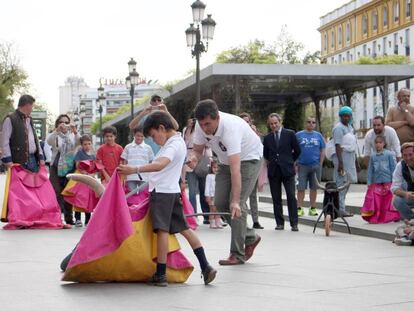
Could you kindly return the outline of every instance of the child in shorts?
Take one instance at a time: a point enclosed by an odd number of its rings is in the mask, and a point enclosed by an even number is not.
[[[150,136],[158,145],[162,146],[152,162],[152,163],[139,166],[124,165],[120,165],[118,169],[120,173],[125,175],[141,173],[151,173],[148,177],[150,194],[149,205],[153,228],[157,235],[157,265],[155,273],[147,283],[157,286],[167,286],[166,269],[168,246],[168,238],[169,234],[179,233],[183,235],[192,248],[199,262],[204,280],[206,285],[213,281],[217,272],[208,262],[202,244],[194,232],[188,226],[183,211],[180,195],[181,192],[179,182],[182,169],[187,153],[186,145],[180,133],[176,132],[171,116],[162,111],[157,111],[150,114],[143,124],[143,131],[145,136]]]

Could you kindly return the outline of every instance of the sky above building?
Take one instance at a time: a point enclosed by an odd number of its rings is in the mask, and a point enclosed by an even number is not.
[[[28,73],[32,93],[41,101],[47,103],[53,113],[58,113],[59,95],[58,87],[63,84],[68,76],[82,76],[90,87],[97,87],[100,78],[115,79],[124,79],[128,74],[127,62],[132,56],[137,62],[137,70],[141,77],[166,83],[184,78],[196,65],[187,46],[184,32],[192,21],[191,3],[195,0],[120,0],[116,1],[102,0],[98,1],[92,0],[15,0],[1,2],[0,41],[13,43],[17,52],[20,64]],[[288,31],[295,40],[303,43],[306,50],[313,51],[320,50],[320,36],[318,30],[321,16],[348,2],[347,0],[298,0],[294,1],[268,0],[242,1],[238,0],[202,0],[207,5],[206,13],[211,14],[217,24],[214,39],[209,44],[209,51],[201,56],[201,69],[213,63],[218,53],[229,48],[245,44],[251,40],[258,39],[270,43],[275,42],[282,26],[287,25]]]

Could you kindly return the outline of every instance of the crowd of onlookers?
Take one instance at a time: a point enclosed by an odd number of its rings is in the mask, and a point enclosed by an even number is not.
[[[284,230],[284,222],[282,198],[282,184],[285,190],[291,231],[298,231],[298,217],[305,215],[304,201],[306,188],[310,188],[308,216],[317,216],[316,202],[318,183],[325,158],[333,162],[334,168],[333,179],[339,188],[348,182],[356,183],[360,164],[357,160],[358,148],[352,125],[352,109],[344,105],[339,111],[339,122],[333,127],[331,138],[327,142],[317,130],[315,117],[306,117],[304,130],[296,133],[282,126],[282,117],[276,113],[269,114],[267,121],[269,131],[266,135],[259,132],[248,112],[238,115],[262,143],[264,163],[260,162],[258,175],[253,180],[252,190],[247,194],[254,229],[263,229],[258,217],[257,189],[263,188],[263,183],[268,182],[272,196],[276,230]],[[151,137],[145,137],[141,126],[150,113],[165,106],[161,97],[157,95],[152,96],[149,105],[129,125],[133,134],[133,140],[124,149],[116,143],[117,129],[111,126],[103,129],[104,143],[94,153],[91,136],[80,135],[68,115],[62,114],[56,120],[54,129],[43,142],[39,143],[26,115],[30,115],[30,105],[25,105],[35,100],[29,95],[23,95],[15,113],[4,120],[2,132],[2,161],[7,168],[13,163],[19,163],[35,173],[47,158],[49,164],[49,177],[54,189],[66,223],[82,226],[80,212],[76,211],[73,220],[73,207],[65,197],[65,190],[68,185],[67,174],[76,171],[83,174],[94,175],[98,173],[103,184],[107,183],[120,164],[139,166],[151,162],[160,148]],[[402,88],[398,94],[398,104],[390,108],[385,119],[381,116],[374,116],[371,128],[365,136],[364,154],[368,172],[366,197],[360,215],[370,223],[383,223],[405,219],[405,225],[398,230],[396,244],[410,246],[413,235],[414,209],[414,142],[414,108],[410,104],[410,91]],[[215,175],[222,173],[221,163],[231,167],[231,148],[222,142],[226,140],[214,131],[204,144],[200,144],[200,138],[195,137],[197,127],[204,129],[196,115],[192,115],[182,131],[187,150],[187,159],[181,173],[182,187],[188,186],[189,200],[196,214],[200,205],[204,225],[208,223],[211,229],[222,228],[228,224],[218,213]],[[129,174],[125,179],[125,189],[131,192],[148,179],[146,173]],[[348,187],[339,193],[339,210],[342,217],[354,216],[344,208]],[[241,146],[234,147],[234,154],[242,154],[249,144],[257,144],[251,136],[241,140]],[[241,126],[233,120],[223,118],[237,140]],[[28,142],[16,139],[25,135],[17,124],[23,120],[27,132]],[[28,144],[28,158],[23,161],[23,154],[15,151],[22,150],[24,142]],[[191,157],[195,150],[200,153],[196,165],[191,165]],[[84,169],[85,161],[95,162],[95,170]],[[213,147],[214,137],[219,137],[216,151]],[[240,159],[239,170],[243,170],[244,159]],[[90,218],[90,212],[86,212],[85,226]],[[224,131],[224,125],[218,125],[217,132]],[[223,161],[222,151],[229,158]]]

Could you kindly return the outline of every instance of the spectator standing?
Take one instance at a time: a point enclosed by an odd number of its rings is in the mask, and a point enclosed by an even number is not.
[[[94,152],[92,148],[92,138],[86,134],[80,138],[81,147],[76,154],[75,157],[76,168],[80,171],[81,174],[88,174],[88,173],[80,169],[80,162],[88,160],[93,161],[95,160],[95,156]],[[81,216],[81,210],[76,210],[75,206],[75,227],[82,227]],[[86,227],[91,217],[91,213],[85,211],[85,221],[84,223]],[[88,189],[90,194],[95,195],[90,189]]]
[[[403,88],[399,90],[397,97],[398,101],[397,105],[390,107],[388,111],[386,116],[386,120],[385,124],[390,126],[395,129],[399,138],[401,144],[414,141],[414,107],[410,103],[410,90],[406,88]]]
[[[298,173],[297,202],[298,200],[298,216],[304,216],[303,204],[305,193],[309,182],[310,194],[309,192],[310,202],[310,208],[308,212],[309,216],[317,216],[318,214],[316,208],[317,186],[314,179],[317,178],[319,182],[321,178],[321,170],[325,155],[325,142],[323,137],[320,132],[315,131],[316,123],[316,119],[313,117],[308,117],[306,123],[305,128],[306,129],[295,134],[298,141],[301,152],[297,161]]]
[[[246,200],[254,188],[260,169],[263,148],[260,139],[251,129],[247,123],[237,116],[220,112],[214,100],[208,99],[197,103],[195,110],[195,117],[197,121],[194,133],[193,148],[189,164],[193,169],[201,157],[207,144],[217,156],[220,164],[216,175],[215,204],[219,212],[230,212],[232,216],[225,216],[231,227],[231,236],[230,257],[219,261],[219,265],[235,265],[242,264],[251,258],[255,249],[261,240],[260,236],[255,233],[254,229],[247,227],[247,207]]]
[[[149,114],[155,111],[163,111],[167,113],[171,118],[176,130],[178,130],[179,126],[176,120],[172,117],[167,108],[164,102],[162,97],[156,94],[151,96],[149,106],[144,109],[130,122],[129,126],[131,130],[139,126],[143,127],[142,126]],[[154,141],[151,137],[146,137],[144,141],[147,144],[153,149],[153,153],[156,155],[160,148]]]
[[[47,137],[47,142],[51,147],[52,151],[51,164],[49,174],[49,178],[54,188],[59,205],[64,215],[65,221],[67,224],[74,225],[73,216],[72,205],[66,202],[61,194],[67,183],[66,175],[74,170],[75,166],[74,156],[75,158],[75,148],[80,144],[80,136],[74,124],[71,124],[69,116],[64,114],[58,116],[55,122],[55,130]]]
[[[386,149],[385,138],[382,136],[376,136],[375,140],[376,152],[371,155],[368,168],[368,187],[361,213],[362,218],[370,223],[386,223],[394,221],[399,221],[400,217],[399,212],[394,209],[392,205],[392,197],[391,187],[392,177],[396,164],[393,154],[388,150]]]
[[[340,122],[335,125],[332,131],[333,142],[335,151],[332,157],[332,160],[334,164],[334,175],[333,177],[338,187],[343,186],[346,182],[357,183],[357,167],[359,171],[359,165],[356,158],[357,142],[351,125],[352,113],[352,109],[348,106],[343,106],[339,111]],[[349,217],[353,215],[345,210],[345,200],[349,187],[339,193],[339,209],[343,217]]]
[[[414,208],[414,143],[404,143],[402,146],[402,156],[403,160],[398,163],[394,171],[391,189],[394,195],[393,204],[396,209],[400,212],[402,218],[406,220],[414,219],[414,214],[412,209]]]
[[[2,150],[1,160],[7,168],[11,167],[14,164],[21,164],[24,168],[33,172],[39,172],[39,165],[44,165],[44,158],[30,115],[32,111],[35,100],[31,95],[22,95],[19,100],[17,109],[6,117],[3,123],[1,134],[1,141],[0,150]]]
[[[401,158],[401,151],[400,142],[397,134],[395,130],[391,127],[385,124],[384,117],[380,116],[375,116],[373,119],[373,128],[368,131],[365,137],[364,153],[366,164],[368,164],[371,154],[375,154],[376,150],[376,146],[375,139],[379,136],[383,136],[385,140],[386,149],[387,148],[392,154],[398,163]]]
[[[253,228],[258,229],[264,229],[264,227],[259,223],[258,212],[257,188],[257,182],[256,180],[256,184],[252,192],[249,197],[249,203],[253,224]],[[240,114],[240,117],[247,122],[254,132],[261,138],[261,136],[256,127],[253,123],[251,117],[248,113],[244,112]]]
[[[199,194],[199,200],[202,212],[205,213],[209,212],[209,205],[206,200],[205,195],[206,179],[208,172],[208,170],[204,173],[195,168],[193,171],[188,165],[184,165],[183,169],[185,173],[185,177],[183,177],[183,180],[187,179],[189,194],[189,199],[193,207],[195,213],[197,213],[197,191]],[[187,159],[193,149],[193,138],[196,120],[192,118],[188,120],[187,126],[183,130],[183,137],[186,144],[187,150]],[[211,158],[211,150],[206,148],[203,153],[203,157]],[[204,216],[203,224],[209,224],[210,222],[208,216]],[[206,165],[205,161],[200,161],[197,165]],[[205,169],[209,169],[206,166]]]
[[[104,144],[99,147],[96,154],[96,159],[101,162],[104,167],[101,172],[101,182],[108,183],[112,175],[121,162],[121,155],[124,149],[119,145],[116,142],[117,131],[115,127],[110,126],[103,129],[104,140]]]
[[[218,166],[217,162],[213,160],[212,162],[211,160],[210,170],[209,174],[208,174],[206,179],[205,196],[207,202],[209,206],[209,212],[212,213],[218,212],[216,207],[214,203],[215,187],[215,174],[216,174],[218,170]],[[210,228],[213,229],[221,229],[223,228],[223,224],[220,216],[218,215],[212,216],[214,215],[210,215],[209,218]]]
[[[142,165],[146,164],[151,163],[154,158],[154,154],[152,148],[144,142],[144,136],[142,130],[143,129],[139,127],[133,129],[134,141],[127,145],[125,147],[121,155],[121,158],[125,164],[136,166]],[[129,191],[136,189],[142,182],[148,181],[148,175],[144,173],[140,174],[133,174],[127,175],[126,181]]]
[[[273,203],[274,214],[276,222],[275,230],[284,230],[284,223],[282,199],[282,183],[286,192],[290,225],[292,231],[298,231],[298,214],[297,203],[295,195],[295,170],[294,166],[296,161],[300,154],[300,148],[294,131],[282,128],[280,115],[273,113],[268,116],[268,125],[272,131],[264,137],[263,146],[264,144],[263,154],[268,166],[268,177]]]

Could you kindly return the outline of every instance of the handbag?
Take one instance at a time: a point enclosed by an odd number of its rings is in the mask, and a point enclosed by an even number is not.
[[[206,155],[203,155],[196,166],[193,171],[198,177],[205,177],[208,175],[210,167],[210,157]]]

